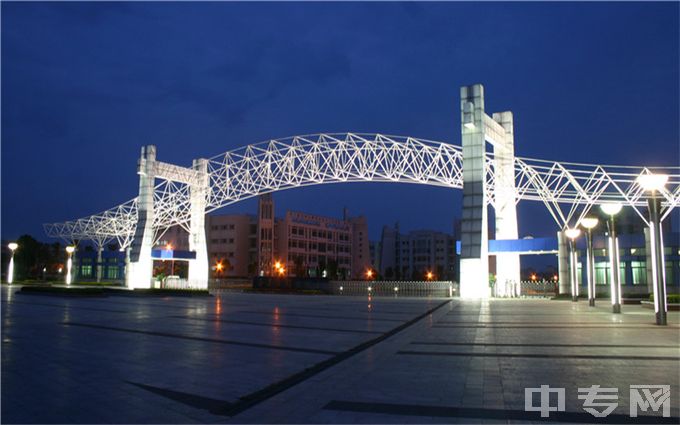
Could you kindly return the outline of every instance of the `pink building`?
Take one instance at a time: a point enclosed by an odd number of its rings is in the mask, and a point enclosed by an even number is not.
[[[212,277],[228,276],[233,277],[247,277],[252,276],[256,273],[258,261],[257,238],[257,217],[250,215],[242,214],[240,215],[207,215],[206,220],[206,236],[209,259]]]
[[[362,278],[371,266],[369,248],[367,222],[364,216],[349,217],[346,210],[341,219],[288,211],[283,218],[276,218],[273,200],[271,194],[260,196],[257,215],[210,215],[206,217],[206,236],[211,273],[211,277],[251,277],[257,275],[279,275],[275,266],[278,262],[286,276],[344,278]],[[177,250],[188,250],[188,233],[177,226],[168,230],[163,238],[163,244],[170,243]]]
[[[364,217],[351,218],[346,216],[342,219],[313,215],[300,212],[288,211],[283,219],[276,219],[275,228],[275,259],[285,264],[289,275],[337,278],[359,278],[365,273],[370,264],[367,235],[367,225]]]

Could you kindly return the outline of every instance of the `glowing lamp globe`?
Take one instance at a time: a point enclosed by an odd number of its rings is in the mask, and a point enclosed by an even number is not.
[[[592,229],[597,226],[599,221],[597,218],[593,217],[587,217],[582,219],[580,223],[584,228],[588,229]]]
[[[75,251],[75,247],[73,246],[67,246],[66,248],[66,252],[70,254],[71,254]]]
[[[602,204],[600,207],[603,212],[608,215],[613,216],[617,214],[621,211],[622,207],[623,206],[619,203],[609,203],[605,204]]]
[[[18,244],[14,242],[12,242],[8,244],[8,248],[12,251],[14,251],[18,248]]]
[[[565,235],[569,238],[573,240],[577,238],[580,234],[581,233],[580,229],[576,228],[570,228],[572,229],[568,229],[565,231]]]
[[[669,176],[664,174],[647,174],[645,175],[641,175],[636,179],[638,183],[644,190],[649,191],[659,191],[664,187],[668,180]]]

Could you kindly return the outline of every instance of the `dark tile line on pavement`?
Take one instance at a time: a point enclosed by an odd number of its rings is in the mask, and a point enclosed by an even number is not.
[[[497,357],[520,358],[544,358],[583,359],[623,360],[668,361],[680,361],[680,356],[657,356],[611,355],[559,354],[518,353],[485,353],[463,352],[445,352],[423,351],[412,351],[405,350],[396,352],[401,355],[443,356],[468,357]]]
[[[69,326],[83,327],[97,329],[147,335],[174,338],[205,342],[252,347],[305,353],[328,355],[334,355],[339,353],[336,351],[323,350],[299,347],[281,346],[246,342],[193,336],[165,332],[149,331],[127,328],[91,324],[74,322],[62,322],[62,325]]]
[[[580,322],[565,321],[559,322],[556,321],[536,323],[535,321],[526,322],[518,321],[438,321],[437,324],[456,325],[460,324],[463,325],[475,324],[480,325],[530,325],[533,327],[539,327],[559,325],[559,326],[580,325],[591,325],[622,326],[620,325],[629,326],[633,326],[637,327],[654,325],[650,323],[619,323],[607,321],[593,322],[584,321]]]
[[[669,348],[678,349],[678,345],[651,345],[641,344],[637,345],[603,344],[564,344],[560,343],[548,344],[524,343],[486,343],[464,342],[423,341],[412,341],[410,345],[423,345],[446,346],[477,346],[500,347],[557,347],[600,348]]]
[[[348,359],[389,338],[415,324],[424,318],[434,313],[435,311],[448,304],[451,300],[446,300],[412,319],[375,338],[362,343],[331,358],[318,363],[281,381],[272,384],[262,389],[242,397],[235,403],[224,410],[223,414],[227,416],[234,416],[280,393],[289,389],[298,384],[303,382],[341,362]]]
[[[189,320],[209,322],[214,322],[236,324],[251,326],[269,327],[312,330],[319,330],[333,332],[355,333],[370,334],[381,334],[381,331],[377,331],[357,330],[333,328],[320,327],[296,325],[290,325],[266,323],[251,322],[234,320],[213,318],[206,318],[174,315],[168,317]]]
[[[679,326],[674,325],[662,326],[658,326],[653,324],[645,325],[640,324],[636,326],[630,325],[597,325],[593,326],[579,325],[574,326],[566,325],[522,325],[518,326],[506,325],[501,325],[497,326],[493,325],[480,325],[466,324],[464,325],[433,325],[432,328],[489,328],[510,329],[514,328],[525,329],[531,328],[542,329],[557,329],[561,328],[568,329],[649,329],[666,330],[671,329],[676,333]]]
[[[371,310],[364,309],[357,310],[355,311],[359,312],[374,314],[383,314],[402,315],[411,316],[423,310],[422,309],[418,309],[412,312],[402,311],[376,311],[375,309]],[[348,311],[343,307],[340,308],[326,307],[296,306],[298,305],[294,306],[295,310],[319,310],[327,312],[330,311]],[[289,305],[288,308],[292,308]]]
[[[126,380],[124,382],[166,398],[173,400],[198,409],[206,410],[214,414],[218,414],[227,406],[232,404],[223,400],[215,399],[194,394],[167,389]]]
[[[616,424],[623,423],[646,424],[676,424],[680,421],[679,417],[669,417],[665,418],[660,416],[642,415],[634,418],[623,414],[611,414],[603,418],[597,418],[588,413],[582,412],[550,412],[550,417],[542,418],[539,412],[528,412],[523,410],[507,409],[474,408],[426,405],[417,405],[382,403],[344,401],[340,400],[332,400],[322,408],[326,410],[409,416],[443,417],[496,420],[506,420],[556,422]]]
[[[102,309],[103,308],[85,307],[74,306],[67,304],[60,304],[42,303],[38,303],[18,301],[3,301],[3,303],[14,304],[34,305],[41,306],[45,306],[59,308],[65,308],[79,310],[85,310],[106,312],[121,313],[130,313],[130,311],[126,310]],[[32,294],[31,296],[40,296]]]
[[[553,313],[514,313],[499,312],[475,314],[474,312],[469,313],[465,312],[459,312],[453,311],[446,314],[448,316],[482,316],[480,317],[489,316],[522,316],[533,317],[538,316],[561,317],[573,317],[573,314]],[[598,311],[591,311],[586,314],[591,315],[606,315],[610,316],[613,314],[610,312]]]
[[[404,319],[391,319],[381,318],[363,317],[365,318],[355,316],[351,317],[347,316],[335,316],[308,314],[288,313],[284,311],[278,313],[279,315],[297,317],[309,317],[316,318],[333,319],[352,320],[365,322],[368,321],[396,322],[402,323]],[[266,315],[270,316],[274,313],[265,311],[240,310],[235,312],[238,313]]]
[[[116,304],[122,304],[135,307],[153,307],[179,309],[185,309],[201,308],[205,306],[204,304],[197,304],[187,303],[182,305],[172,304],[150,303],[143,299],[129,297],[124,301],[119,301],[111,298],[103,299],[92,299],[88,301],[102,302]],[[248,307],[250,304],[238,303],[230,304],[221,300],[221,308],[233,308]],[[171,300],[176,301],[185,300],[190,297],[178,297]],[[214,304],[213,302],[217,298],[203,298],[206,300],[211,301],[210,304]]]

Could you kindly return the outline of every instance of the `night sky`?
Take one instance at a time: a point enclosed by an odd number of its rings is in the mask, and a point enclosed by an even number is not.
[[[196,157],[210,157],[243,145],[274,138],[321,132],[362,132],[404,135],[460,144],[459,86],[477,83],[485,84],[487,112],[513,110],[517,156],[579,162],[637,165],[679,165],[679,3],[566,3],[548,4],[526,3],[340,3],[201,3],[2,3],[2,237],[9,240],[27,232],[44,240],[41,223],[79,218],[106,209],[137,196],[136,162],[142,144],[157,144],[159,160],[187,166]],[[289,209],[339,217],[345,205],[353,215],[367,215],[371,239],[378,239],[382,225],[399,221],[404,231],[427,228],[450,232],[460,209],[460,191],[416,185],[363,183],[294,189],[275,194],[278,215]],[[552,236],[558,228],[541,204],[520,203],[520,235]],[[224,209],[224,213],[256,212],[253,199]]]

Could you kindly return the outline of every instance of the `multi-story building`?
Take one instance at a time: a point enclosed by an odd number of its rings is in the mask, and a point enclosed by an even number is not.
[[[454,280],[456,269],[455,238],[451,235],[440,232],[428,230],[413,231],[406,234],[400,233],[398,223],[393,228],[385,226],[379,243],[380,251],[374,255],[374,259],[380,259],[375,264],[383,278],[387,279],[422,280],[431,272],[436,279]]]
[[[206,237],[212,277],[247,277],[281,274],[274,266],[278,262],[285,275],[338,278],[360,278],[370,266],[367,222],[364,217],[349,217],[346,210],[342,219],[289,211],[281,218],[276,218],[273,197],[269,194],[260,197],[257,215],[210,215],[206,217]],[[160,244],[164,246],[169,244],[178,250],[188,250],[188,233],[179,227],[173,227],[165,233]]]
[[[291,274],[318,277],[343,278],[360,278],[370,266],[370,258],[367,234],[367,224],[364,217],[349,217],[346,212],[343,219],[325,217],[298,212],[288,211],[284,218],[275,220],[275,260],[285,264]],[[267,273],[264,268],[262,272]]]
[[[242,215],[210,215],[206,217],[206,237],[212,276],[223,276],[242,277],[251,276],[256,273],[258,262],[257,235],[258,221],[254,215],[240,214]]]

